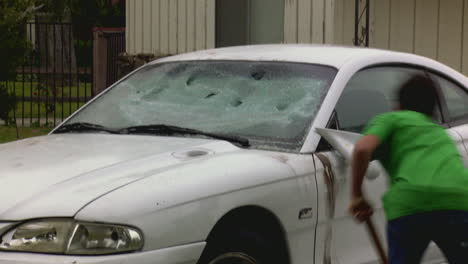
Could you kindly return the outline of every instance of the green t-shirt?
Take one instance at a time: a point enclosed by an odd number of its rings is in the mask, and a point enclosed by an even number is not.
[[[442,210],[457,210],[468,211],[468,171],[464,166],[460,155],[453,141],[443,127],[436,124],[426,115],[412,111],[399,111],[381,114],[375,117],[369,124],[365,130],[365,135],[376,135],[382,143],[388,146],[386,155],[382,162],[391,179],[391,187],[383,197],[384,207],[388,220],[423,212]]]

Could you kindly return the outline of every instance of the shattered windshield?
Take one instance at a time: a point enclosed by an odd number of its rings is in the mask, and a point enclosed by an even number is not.
[[[300,149],[305,139],[306,134],[336,73],[335,69],[326,66],[296,63],[276,62],[214,61],[184,61],[150,65],[143,68],[122,81],[79,112],[65,124],[69,124],[82,122],[94,124],[109,128],[121,129],[126,127],[161,124],[194,129],[206,132],[237,136],[248,139],[252,147],[263,149],[275,149],[295,151]]]

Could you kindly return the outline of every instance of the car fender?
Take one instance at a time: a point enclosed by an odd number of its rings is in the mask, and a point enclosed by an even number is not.
[[[205,241],[217,221],[230,211],[243,206],[258,206],[270,211],[278,218],[286,232],[288,241],[291,249],[300,250],[305,247],[311,252],[310,247],[314,242],[315,216],[305,219],[299,219],[298,215],[302,208],[316,208],[315,175],[311,175],[314,167],[311,156],[258,151],[250,151],[244,153],[228,154],[170,169],[152,177],[148,177],[103,196],[81,210],[74,218],[84,221],[124,223],[139,228],[145,236],[144,250],[152,250],[201,241]],[[232,164],[243,164],[234,168]]]

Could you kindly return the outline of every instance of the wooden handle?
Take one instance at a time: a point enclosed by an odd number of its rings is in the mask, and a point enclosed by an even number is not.
[[[374,225],[371,219],[368,219],[365,223],[367,227],[369,233],[371,237],[373,243],[383,264],[388,264],[388,258],[386,254],[382,243],[377,233]]]

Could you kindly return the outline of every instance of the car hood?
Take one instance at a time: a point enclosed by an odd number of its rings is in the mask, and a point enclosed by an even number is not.
[[[2,188],[0,192],[0,221],[21,220],[42,217],[72,217],[82,208],[94,200],[112,191],[145,177],[156,174],[160,170],[173,166],[180,166],[185,163],[212,155],[239,150],[229,142],[192,138],[96,134],[59,134],[27,139],[5,144],[0,144],[0,184]]]

